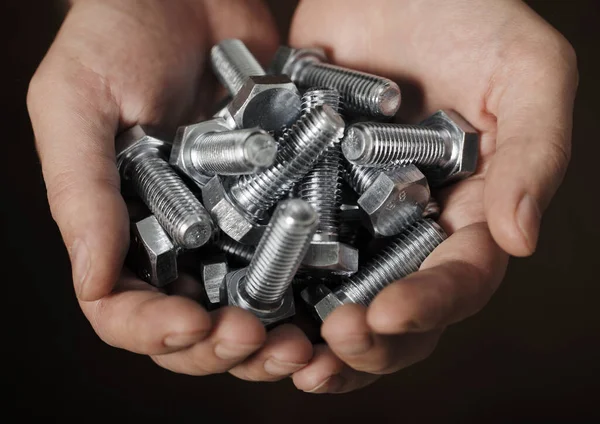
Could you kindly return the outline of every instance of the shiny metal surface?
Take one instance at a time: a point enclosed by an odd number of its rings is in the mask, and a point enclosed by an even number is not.
[[[213,304],[218,304],[220,301],[220,291],[225,278],[229,271],[229,267],[227,261],[223,258],[213,258],[208,260],[203,260],[200,264],[200,269],[201,279],[209,302]]]

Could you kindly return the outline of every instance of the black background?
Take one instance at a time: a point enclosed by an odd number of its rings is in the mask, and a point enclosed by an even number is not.
[[[51,0],[4,0],[0,8],[2,41],[1,94],[3,160],[0,169],[0,198],[3,247],[2,251],[3,299],[6,328],[2,344],[7,387],[11,393],[8,404],[19,411],[19,416],[76,417],[85,422],[108,419],[206,422],[210,420],[280,422],[323,422],[345,418],[355,421],[388,422],[447,422],[552,421],[587,422],[600,419],[597,403],[600,396],[600,315],[600,278],[597,271],[600,233],[597,173],[600,154],[598,125],[600,29],[600,1],[530,1],[531,6],[568,37],[578,53],[580,85],[576,106],[573,157],[566,180],[545,216],[537,254],[528,259],[512,260],[504,283],[484,311],[447,331],[435,353],[426,361],[382,380],[370,387],[352,394],[332,396],[311,395],[298,392],[289,380],[274,384],[247,383],[226,375],[197,378],[179,375],[160,369],[147,358],[109,347],[98,339],[80,311],[73,292],[67,255],[49,211],[24,100],[29,79],[48,47],[63,16]],[[272,1],[276,13],[283,21],[291,14],[290,1]]]

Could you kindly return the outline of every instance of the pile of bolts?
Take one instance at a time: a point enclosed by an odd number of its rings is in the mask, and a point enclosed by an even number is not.
[[[385,286],[418,270],[423,261],[447,236],[435,221],[441,212],[429,190],[469,176],[476,170],[479,147],[479,133],[453,110],[438,111],[417,126],[391,123],[400,105],[400,88],[389,79],[329,64],[323,50],[280,47],[267,74],[240,39],[223,40],[211,49],[211,61],[215,75],[231,95],[229,102],[208,121],[180,127],[172,143],[164,141],[138,125],[116,137],[117,163],[122,178],[124,194],[133,193],[144,202],[151,215],[132,223],[128,264],[144,281],[161,288],[178,279],[178,256],[194,249],[202,254],[198,267],[209,309],[232,304],[252,312],[268,328],[295,315],[296,302],[303,302],[321,322],[336,307],[350,302],[367,306]]]

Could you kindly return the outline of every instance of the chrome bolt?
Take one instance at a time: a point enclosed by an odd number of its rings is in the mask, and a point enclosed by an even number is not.
[[[326,104],[332,107],[336,112],[341,114],[342,104],[340,94],[338,90],[325,87],[313,87],[305,91],[301,99],[301,105],[302,113],[305,114],[315,107]]]
[[[236,241],[225,235],[222,235],[219,239],[215,241],[216,247],[221,250],[224,254],[232,260],[242,263],[246,264],[246,265],[250,263],[255,253],[255,248],[252,246],[244,245]]]
[[[154,215],[160,224],[167,232],[176,245],[186,249],[193,249],[201,246],[208,242],[213,233],[213,226],[211,218],[200,202],[165,160],[168,147],[164,142],[147,134],[144,128],[136,126],[118,136],[116,142],[117,165],[124,180],[130,180],[135,190]]]
[[[463,118],[454,111],[439,111],[418,125],[408,125],[365,122],[350,125],[342,142],[342,151],[347,160],[354,164],[364,166],[399,165],[416,164],[427,174],[432,185],[441,185],[457,179],[466,178],[476,170],[479,147],[479,133]]]
[[[222,303],[241,307],[254,313],[266,326],[289,317],[295,313],[293,294],[291,290],[291,284],[318,224],[318,215],[311,205],[299,199],[291,199],[279,203],[251,262],[249,267],[227,274],[222,293]]]

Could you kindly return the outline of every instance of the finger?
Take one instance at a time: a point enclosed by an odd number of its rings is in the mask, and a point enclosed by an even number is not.
[[[175,351],[193,345],[209,336],[212,324],[210,315],[195,302],[179,296],[168,296],[127,273],[122,276],[113,293],[99,300],[89,302],[81,301],[80,306],[94,329],[101,339],[110,345],[143,354],[162,354]]]
[[[572,112],[577,83],[576,59],[573,50],[565,40],[560,38],[552,44],[552,36],[549,43],[525,45],[511,61],[519,64],[518,68],[510,67],[497,76],[489,99],[490,109],[497,117],[497,150],[486,175],[485,194],[485,208],[492,234],[503,249],[514,256],[526,256],[534,252],[537,244],[541,216],[563,179],[571,155]]]
[[[128,245],[128,229],[127,210],[120,193],[120,179],[115,165],[114,138],[118,127],[119,113],[106,82],[93,72],[75,64],[70,67],[44,62],[31,82],[28,97],[28,105],[47,189],[50,207],[53,217],[57,223],[70,255],[74,282],[78,298],[82,300],[96,300],[109,293],[118,277]]]
[[[307,366],[293,374],[292,378],[295,385],[298,389],[305,392],[318,394],[325,393],[344,393],[359,389],[373,383],[380,377],[377,375],[369,374],[357,371],[345,365],[331,350],[327,345],[322,344],[314,346],[314,356]]]
[[[153,360],[162,367],[178,373],[193,375],[205,375],[226,372],[244,360],[255,352],[264,344],[266,337],[266,332],[259,320],[249,312],[235,307],[226,307],[211,313],[213,321],[213,330],[209,336],[187,349],[164,355],[151,356]]]
[[[285,324],[274,329],[268,333],[266,342],[259,352],[255,354],[242,363],[230,370],[231,374],[241,379],[253,381],[276,381],[288,376],[301,369],[307,365],[312,356],[312,345],[305,335],[298,327],[289,324]]]
[[[420,271],[391,284],[379,293],[371,304],[367,313],[367,324],[373,332],[381,334],[401,334],[409,332],[426,332],[444,327],[472,315],[480,310],[488,301],[502,280],[508,260],[507,255],[497,246],[485,223],[475,223],[458,230],[434,250],[422,265]]]

